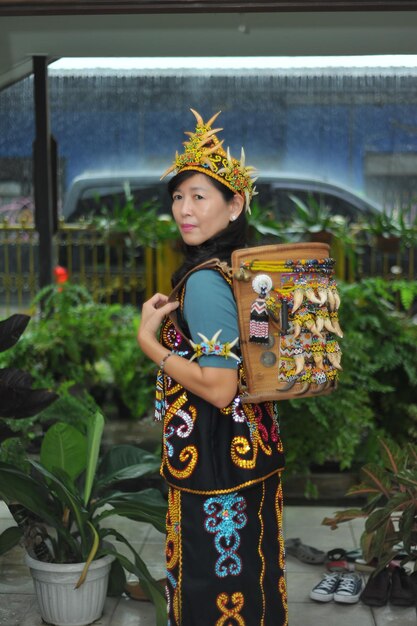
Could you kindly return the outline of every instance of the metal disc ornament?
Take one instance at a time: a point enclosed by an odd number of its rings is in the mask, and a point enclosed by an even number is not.
[[[263,351],[260,358],[261,364],[265,367],[271,367],[275,365],[277,360],[277,358],[274,352],[270,351]]]

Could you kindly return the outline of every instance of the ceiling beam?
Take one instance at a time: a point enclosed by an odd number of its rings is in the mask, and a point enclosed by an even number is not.
[[[148,13],[231,13],[266,12],[361,11],[417,11],[417,5],[416,0],[196,0],[75,0],[0,0],[0,16],[47,15],[65,15]]]

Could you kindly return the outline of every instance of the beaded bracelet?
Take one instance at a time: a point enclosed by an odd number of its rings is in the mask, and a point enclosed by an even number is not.
[[[161,371],[162,373],[164,370],[165,364],[168,358],[174,354],[174,352],[168,352],[163,358],[159,366],[159,368]]]

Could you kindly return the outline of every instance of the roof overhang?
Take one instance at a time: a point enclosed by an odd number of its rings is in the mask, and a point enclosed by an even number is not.
[[[244,12],[303,11],[356,11],[417,10],[415,0],[196,0],[120,0],[116,2],[107,0],[0,0],[0,15],[53,15],[64,14],[69,15],[139,13],[167,13]]]
[[[0,89],[32,72],[32,55],[44,55],[50,60],[62,57],[118,57],[211,56],[278,56],[412,54],[417,54],[417,0],[296,0],[252,1],[216,0],[122,0],[116,3],[103,0],[0,0]]]

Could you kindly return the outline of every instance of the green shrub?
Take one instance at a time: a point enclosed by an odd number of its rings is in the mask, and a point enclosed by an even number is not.
[[[280,402],[282,429],[289,471],[306,472],[313,465],[321,465],[332,460],[344,470],[378,457],[378,435],[401,445],[412,438],[417,441],[417,326],[405,312],[399,313],[396,306],[399,299],[405,308],[410,308],[417,292],[417,282],[396,281],[390,282],[377,278],[364,280],[360,283],[339,285],[342,298],[340,317],[345,334],[341,341],[343,370],[337,391],[328,396]],[[11,366],[31,372],[37,386],[59,388],[63,383],[76,382],[78,387],[89,392],[109,415],[109,404],[123,417],[139,418],[152,411],[155,373],[155,367],[141,352],[137,346],[135,336],[139,318],[137,311],[129,306],[95,304],[84,290],[67,284],[62,287],[50,287],[39,295],[44,301],[43,311],[39,319],[31,321],[25,334],[13,349],[0,355],[0,367]],[[54,404],[44,418],[53,421]],[[8,455],[18,452],[11,441]],[[69,397],[61,401],[71,402]]]
[[[137,345],[135,337],[140,315],[133,307],[114,304],[110,305],[94,303],[91,297],[85,289],[67,283],[59,286],[50,286],[40,292],[35,303],[43,302],[42,314],[36,319],[32,319],[24,336],[12,350],[0,355],[0,367],[6,366],[20,368],[30,371],[36,385],[55,388],[63,383],[71,381],[90,393],[101,406],[106,405],[106,414],[112,406],[115,413],[120,416],[138,418],[147,413],[152,401],[155,367],[143,354]]]
[[[343,470],[378,458],[379,450],[377,441],[379,434],[402,445],[412,438],[417,441],[417,325],[404,313],[399,313],[395,306],[396,294],[407,286],[399,282],[390,283],[380,278],[364,280],[360,283],[339,285],[342,298],[340,317],[345,336],[341,341],[343,371],[336,391],[328,396],[285,401],[281,403],[281,415],[284,444],[286,448],[289,471],[307,471],[313,465],[321,465],[328,461],[335,461]],[[408,290],[415,294],[417,283],[408,283]],[[404,300],[410,307],[412,298],[405,296]]]

